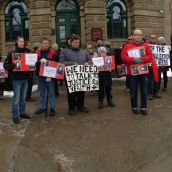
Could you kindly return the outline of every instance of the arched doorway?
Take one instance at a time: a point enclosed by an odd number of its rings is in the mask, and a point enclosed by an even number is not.
[[[108,38],[112,39],[115,38],[127,38],[127,29],[128,31],[127,24],[128,26],[127,17],[127,7],[125,3],[125,1],[121,0],[108,0],[107,3],[107,28]]]
[[[62,47],[65,46],[66,40],[67,38],[73,34],[79,34],[80,36],[80,16],[79,14],[80,12],[78,4],[73,0],[61,0],[57,3],[56,10],[56,34],[57,42],[61,48]]]
[[[25,40],[28,40],[29,38],[29,23],[27,15],[28,11],[28,9],[24,1],[13,1],[9,0],[5,8],[5,38],[6,42],[11,42],[15,40],[18,35],[20,35],[24,36]]]

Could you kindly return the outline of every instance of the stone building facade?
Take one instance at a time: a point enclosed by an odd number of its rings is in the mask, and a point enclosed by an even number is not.
[[[68,36],[66,29],[74,31],[78,30],[78,32],[81,36],[82,44],[89,41],[94,42],[94,36],[101,34],[104,41],[111,42],[112,46],[117,47],[124,43],[127,39],[127,35],[132,33],[133,28],[142,28],[145,38],[148,39],[148,34],[155,33],[160,36],[166,35],[165,36],[170,43],[171,27],[171,0],[73,0],[72,5],[77,3],[77,14],[73,9],[72,13],[68,13],[68,1],[70,4],[72,0],[16,0],[16,4],[18,7],[22,1],[25,4],[27,8],[25,11],[27,19],[28,30],[29,35],[28,39],[32,46],[36,42],[40,42],[42,37],[48,37],[52,43],[60,41]],[[0,55],[6,55],[9,50],[14,46],[14,40],[7,40],[8,36],[9,36],[7,30],[9,26],[9,23],[7,23],[7,12],[12,6],[14,1],[8,0],[0,0]],[[109,25],[108,10],[111,9],[115,13],[110,16],[117,20],[113,20],[111,24],[110,31],[116,34],[115,22],[119,19],[122,20],[122,16],[114,18],[120,14],[124,16],[124,20],[123,24],[126,29],[124,32],[123,36],[111,37],[108,36],[109,32],[107,25]],[[111,8],[110,5],[119,4],[122,2],[121,7],[115,7]],[[68,19],[71,14],[76,17],[70,21],[66,19]],[[78,24],[68,26],[69,24],[72,20]],[[119,9],[122,7],[124,8],[124,13],[119,13]],[[66,12],[60,9],[66,4]],[[117,29],[120,33],[121,26]],[[11,7],[7,5],[11,3]],[[122,5],[125,4],[125,7]],[[78,18],[75,16],[78,15]],[[78,21],[74,21],[75,19]]]

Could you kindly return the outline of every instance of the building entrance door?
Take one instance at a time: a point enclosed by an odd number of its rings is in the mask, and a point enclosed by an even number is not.
[[[79,8],[75,1],[70,0],[66,1],[62,0],[57,5],[56,12],[57,10],[56,17],[56,32],[57,42],[59,45],[59,47],[65,47],[66,43],[66,39],[73,34],[77,34],[80,35],[80,23]]]

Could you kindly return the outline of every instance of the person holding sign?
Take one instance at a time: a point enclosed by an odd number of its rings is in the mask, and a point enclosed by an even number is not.
[[[159,78],[160,84],[159,82],[159,87],[160,89],[161,81],[161,71],[163,75],[164,85],[162,92],[163,91],[167,91],[167,87],[168,81],[167,70],[168,72],[169,68],[168,66],[162,66],[159,68],[160,72]],[[163,37],[159,37],[158,40],[158,44],[161,45],[166,45],[165,40],[165,38]]]
[[[12,102],[12,116],[13,122],[17,124],[20,122],[20,118],[30,119],[31,117],[25,113],[26,109],[25,111],[26,96],[28,84],[29,72],[24,71],[20,71],[14,72],[13,69],[15,69],[18,62],[16,59],[16,61],[13,65],[12,60],[12,54],[15,53],[27,53],[27,51],[24,47],[24,39],[22,36],[18,36],[16,41],[16,45],[15,50],[11,52],[8,54],[4,64],[4,67],[10,74],[11,72],[13,90],[14,94]]]
[[[112,100],[112,96],[111,92],[112,88],[112,82],[111,71],[100,71],[99,74],[99,86],[98,97],[99,101],[98,108],[101,109],[103,108],[103,101],[106,93],[106,96],[108,104],[110,107],[114,107],[115,105]],[[102,57],[106,57],[107,52],[105,47],[99,47],[98,50],[98,55]],[[111,65],[111,63],[108,58],[106,64],[110,63]]]
[[[147,83],[146,74],[136,75],[132,75],[131,67],[134,63],[135,64],[137,65],[146,63],[144,64],[150,63],[152,56],[152,52],[147,43],[144,42],[142,38],[142,31],[139,29],[135,29],[133,32],[133,41],[132,41],[123,48],[121,55],[123,61],[127,66],[129,75],[130,89],[130,93],[132,112],[135,114],[139,114],[139,111],[137,107],[137,101],[138,85],[140,86],[141,96],[141,106],[140,113],[143,115],[147,115]],[[142,51],[139,50],[141,49]],[[133,50],[134,48],[134,52]]]
[[[54,55],[56,59],[57,62],[59,62],[59,53],[60,55],[59,50],[58,44],[54,43],[52,46],[52,50],[54,50],[55,55]],[[54,85],[55,93],[55,97],[59,96],[59,92],[58,83],[57,79],[54,79]]]
[[[91,58],[88,53],[84,49],[80,48],[80,37],[77,35],[73,35],[72,37],[71,35],[70,43],[71,43],[70,47],[66,48],[62,50],[60,56],[59,61],[63,63],[67,66],[77,65],[81,65],[88,64],[90,61],[91,63]],[[82,91],[75,92],[69,93],[68,87],[67,89],[68,101],[69,111],[68,115],[72,116],[76,114],[76,107],[79,109],[77,110],[84,113],[88,113],[89,111],[84,105],[84,101],[85,93]]]
[[[50,61],[55,61],[54,51],[49,48],[49,41],[47,38],[43,38],[42,41],[42,49],[38,51],[37,52],[38,56],[38,60],[36,64],[36,73],[38,77],[38,86],[40,94],[40,109],[38,109],[35,113],[39,115],[45,113],[47,109],[46,108],[47,103],[46,98],[46,90],[48,91],[49,99],[50,109],[49,116],[54,116],[55,114],[55,99],[54,84],[54,80],[53,78],[49,78],[41,76],[39,76],[40,66],[46,64]]]
[[[151,100],[154,98],[158,98],[158,99],[162,97],[159,94],[159,81],[156,81],[156,79],[155,73],[157,73],[156,75],[158,75],[158,79],[160,74],[160,73],[157,68],[157,64],[155,68],[154,65],[155,67],[155,60],[154,55],[151,61],[151,65],[149,67],[149,73],[147,75],[148,85],[147,83],[148,95],[148,99]],[[158,44],[157,41],[156,36],[155,34],[151,34],[150,37],[150,39],[148,43],[149,44],[153,46]]]
[[[96,53],[94,48],[92,44],[87,44],[86,49],[86,50],[89,54],[91,58],[95,58],[98,57],[98,54]],[[95,93],[95,91],[91,91],[90,95],[93,96]]]

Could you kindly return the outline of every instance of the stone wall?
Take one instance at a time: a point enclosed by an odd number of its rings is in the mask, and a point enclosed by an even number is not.
[[[132,25],[132,29],[136,28],[140,28],[142,29],[144,34],[145,34],[145,38],[148,38],[148,35],[152,33],[154,33],[158,35],[164,35],[164,15],[159,11],[163,9],[163,1],[161,0],[134,0],[134,3],[132,7],[132,15],[131,19]]]
[[[1,25],[2,22],[0,20],[0,57],[2,54],[2,35],[1,37],[2,33],[1,31],[2,29],[2,23]]]
[[[43,1],[34,1],[30,2],[30,18],[29,16],[30,22],[30,40],[32,43],[33,44],[36,42],[40,42],[42,38],[42,37],[46,37],[50,39],[51,41],[51,13],[49,1],[45,0],[41,0]]]
[[[3,26],[2,26],[3,12],[2,8],[3,4],[1,0],[0,2],[0,57],[2,54],[2,43],[3,45],[2,34]]]
[[[103,39],[107,39],[106,30],[106,17],[105,2],[101,1],[91,0],[93,1],[86,1],[85,4],[84,8],[85,16],[85,34],[86,40],[84,41],[90,41],[91,39],[91,29],[94,28],[102,28],[103,38]]]
[[[169,38],[171,34],[171,0],[161,1],[163,0],[124,0],[127,6],[128,16],[128,33],[131,34],[134,28],[141,28],[147,39],[149,34],[154,33],[158,34],[160,36],[164,35]],[[56,0],[37,0],[39,1],[31,0],[26,0],[27,5],[29,9],[28,15],[30,26],[29,31],[30,37],[30,41],[32,45],[36,42],[40,42],[41,38],[44,36],[49,38],[52,42],[56,42],[56,25],[55,21],[56,13],[55,8],[56,4]],[[91,41],[91,28],[99,27],[102,28],[103,35],[103,39],[107,41],[106,16],[107,15],[106,8],[106,0],[76,0],[80,7],[81,34],[82,42],[83,46],[86,41]],[[4,15],[4,8],[6,4],[7,0],[5,0],[0,7],[0,52],[5,55],[13,45],[13,42],[9,42],[5,43]],[[107,40],[112,42],[114,46],[120,46],[127,39],[110,39],[112,40]],[[164,13],[161,13],[163,9]]]
[[[164,35],[166,39],[166,43],[169,44],[171,43],[171,40],[170,40],[172,33],[172,27],[171,29],[172,23],[172,0],[165,0],[164,3],[164,10],[163,12],[165,13],[163,13],[165,17],[164,20]]]

